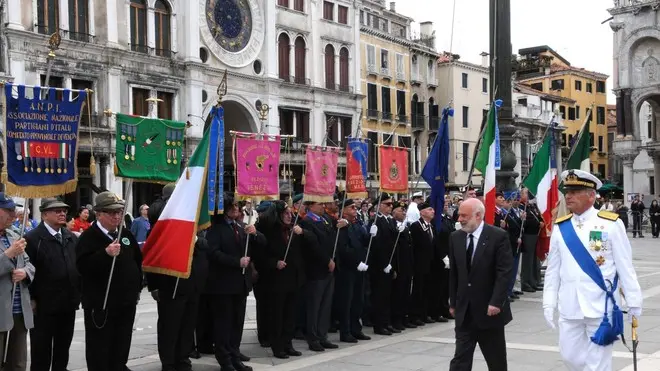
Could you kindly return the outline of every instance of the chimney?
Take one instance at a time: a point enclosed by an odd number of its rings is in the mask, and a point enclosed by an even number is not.
[[[489,53],[483,52],[479,54],[482,58],[482,64],[481,62],[482,67],[488,68],[490,64],[489,55]]]
[[[420,41],[428,47],[434,50],[436,49],[435,40],[435,36],[433,28],[433,22],[429,21],[420,23]]]
[[[394,13],[396,13],[396,3],[392,1],[391,3],[390,1],[390,11]]]

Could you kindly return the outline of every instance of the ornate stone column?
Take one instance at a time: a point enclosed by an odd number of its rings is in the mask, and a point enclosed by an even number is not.
[[[624,194],[624,201],[627,206],[630,206],[630,202],[627,199],[627,194],[633,193],[634,180],[633,173],[633,163],[636,156],[628,155],[622,155],[621,158],[623,162],[623,172]]]
[[[638,114],[635,112],[633,112],[631,92],[631,89],[624,89],[624,98],[623,102],[624,120],[623,125],[625,138],[633,139],[634,134],[633,125],[634,120],[633,119],[633,114]]]
[[[655,153],[657,154],[653,157],[654,165],[654,196],[656,196],[660,195],[660,153]]]
[[[614,91],[616,96],[616,118],[617,138],[625,138],[624,115],[624,93],[618,89]]]

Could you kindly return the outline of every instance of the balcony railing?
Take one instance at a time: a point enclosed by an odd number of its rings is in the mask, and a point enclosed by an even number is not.
[[[54,25],[43,25],[35,24],[35,30],[40,34],[46,35],[50,35],[58,31],[58,27]]]
[[[397,70],[396,75],[397,80],[401,81],[405,81],[406,80],[405,75],[406,74],[402,71],[398,71]]]
[[[390,71],[388,67],[381,67],[381,71],[380,69],[381,74],[384,77],[390,77]]]
[[[367,67],[367,74],[373,75],[377,75],[377,69],[375,64],[368,64]]]
[[[156,57],[157,56],[168,58],[171,58],[173,54],[173,52],[169,49],[154,49]]]
[[[393,121],[393,116],[391,112],[382,112],[382,120],[385,121]]]
[[[424,130],[425,128],[425,120],[426,116],[424,115],[413,115],[412,118],[412,126],[413,130]]]
[[[397,116],[397,121],[401,123],[407,124],[409,122],[408,117],[408,116],[404,114],[400,114],[398,115]]]
[[[149,50],[150,48],[146,45],[132,44],[130,45],[131,51],[147,54],[149,54]]]
[[[94,114],[90,115],[86,114],[82,114],[80,118],[80,126],[82,131],[84,127],[88,130],[90,128],[95,129],[110,129],[108,120],[104,115]]]
[[[63,36],[71,40],[90,43],[94,42],[94,39],[96,37],[90,34],[78,32],[66,31],[62,30]]]
[[[310,79],[304,77],[298,76],[280,76],[280,79],[292,84],[303,85],[309,86],[311,83]]]
[[[349,85],[337,84],[336,89],[336,90],[349,93],[353,93],[353,87]]]
[[[513,104],[513,111],[516,117],[534,120],[539,120],[545,123],[549,123],[553,116],[553,112],[547,110],[543,110],[540,106],[534,105],[529,105]],[[561,124],[563,120],[560,116],[556,118],[557,123]]]
[[[368,109],[367,112],[367,117],[370,119],[378,120],[380,116],[380,112],[376,110],[370,109]]]
[[[429,130],[437,131],[439,128],[440,121],[440,117],[430,117],[429,120]]]
[[[292,138],[291,145],[291,149],[294,151],[301,151],[305,149],[304,144],[312,143],[310,138],[294,137],[296,138]]]

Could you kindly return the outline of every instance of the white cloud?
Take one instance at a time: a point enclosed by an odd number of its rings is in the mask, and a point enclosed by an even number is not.
[[[544,2],[533,0],[511,0],[511,24],[513,51],[515,55],[518,49],[541,45],[548,45],[570,62],[573,66],[612,75],[613,34],[608,23],[600,24],[610,16],[606,9],[612,6],[612,1],[592,0],[555,0],[551,2]],[[418,30],[419,22],[433,21],[437,39],[436,46],[439,51],[450,51],[450,44],[453,52],[461,55],[461,59],[475,63],[481,63],[480,52],[489,50],[489,0],[456,0],[456,7],[453,46],[450,42],[452,30],[452,12],[453,0],[398,0],[396,4],[396,11],[414,19],[413,30]],[[614,96],[610,93],[607,99],[614,104]],[[612,77],[608,81],[608,90],[612,89]]]

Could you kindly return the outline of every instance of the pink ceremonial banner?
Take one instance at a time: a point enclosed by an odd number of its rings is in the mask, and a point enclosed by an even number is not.
[[[306,165],[303,201],[326,202],[333,202],[337,177],[338,157],[340,148],[332,147],[315,147],[309,146],[306,151]]]
[[[278,136],[276,140],[246,138],[236,137],[236,159],[235,164],[237,171],[237,180],[236,197],[241,200],[257,197],[267,199],[279,199],[279,181],[280,141]]]

